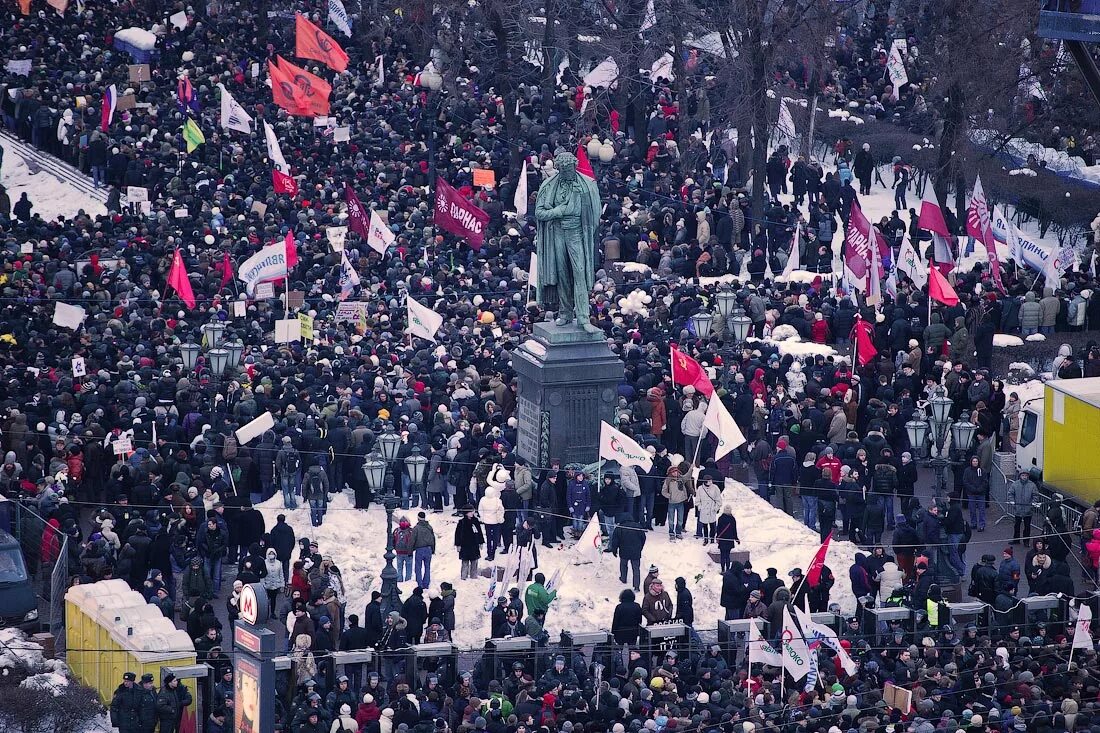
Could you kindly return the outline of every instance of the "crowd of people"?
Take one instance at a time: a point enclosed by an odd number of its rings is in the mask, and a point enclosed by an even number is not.
[[[212,674],[204,731],[218,733],[231,727],[234,689],[228,635],[244,584],[261,583],[293,664],[280,684],[279,719],[290,733],[627,732],[701,728],[729,733],[872,730],[1081,732],[1099,724],[1094,652],[1083,652],[1068,666],[1068,618],[1034,624],[1020,613],[1021,596],[1083,591],[1070,566],[1100,561],[1095,509],[1073,529],[1052,513],[1032,536],[1033,478],[1023,473],[1008,487],[1013,543],[968,568],[965,548],[986,530],[992,455],[1019,440],[1021,400],[995,370],[993,335],[1082,331],[1100,320],[1095,278],[1082,267],[1052,283],[1006,266],[999,293],[986,264],[952,274],[960,303],[929,306],[928,294],[904,276],[879,309],[842,287],[837,261],[852,203],[879,185],[893,189],[898,210],[875,223],[896,254],[903,241],[930,242],[904,197],[912,184],[904,165],[879,183],[873,149],[858,142],[837,145],[837,170],[778,149],[767,165],[769,204],[756,221],[731,147],[703,143],[709,87],[683,101],[663,82],[642,93],[653,111],[643,132],[583,100],[584,90],[570,70],[551,100],[533,83],[504,100],[496,64],[468,64],[437,94],[415,84],[424,59],[400,32],[362,48],[347,43],[353,64],[332,78],[331,120],[349,139],[275,107],[258,62],[293,48],[293,24],[242,5],[192,16],[183,30],[136,3],[109,9],[10,16],[5,38],[10,58],[33,57],[31,73],[0,72],[0,112],[10,133],[81,168],[109,191],[106,208],[46,221],[23,190],[15,207],[0,193],[0,347],[3,453],[0,488],[42,516],[33,564],[51,568],[64,550],[74,584],[121,577],[187,630]],[[615,409],[616,426],[652,452],[651,470],[623,467],[594,477],[556,457],[541,467],[517,455],[517,382],[510,355],[544,314],[527,298],[534,218],[509,214],[517,184],[513,145],[527,158],[532,196],[559,146],[576,149],[582,122],[609,140],[615,155],[593,164],[605,205],[592,316],[626,366]],[[417,451],[429,460],[423,485],[400,480],[401,509],[393,537],[400,580],[417,584],[401,606],[383,614],[381,596],[350,610],[341,569],[281,516],[269,527],[255,505],[271,499],[323,526],[330,495],[348,491],[359,510],[380,512],[361,466],[389,429],[401,435],[400,460]],[[537,567],[537,550],[571,542],[597,515],[608,552],[618,557],[623,591],[608,623],[627,653],[601,662],[555,651],[544,628],[556,591]],[[535,557],[530,574],[487,609],[486,637],[530,636],[541,650],[500,668],[408,670],[395,652],[377,669],[333,664],[335,650],[396,652],[414,643],[452,640],[460,589],[479,564],[522,548]],[[774,636],[789,603],[824,613],[836,583],[849,582],[860,607],[845,610],[844,640],[858,666],[851,674],[821,645],[820,684],[807,692],[768,669],[748,668],[739,648],[702,645],[694,628],[725,619],[762,618]],[[732,555],[747,528],[720,493],[733,476],[820,534],[847,538],[864,548],[844,578],[826,565],[812,582],[801,568],[755,568]],[[978,438],[944,495],[923,493],[905,422],[937,390],[952,398],[952,418],[974,422]],[[226,267],[290,235],[301,258],[288,279],[314,323],[312,342],[275,343],[275,323],[288,308],[278,298],[250,300],[237,316],[238,285]],[[696,608],[685,577],[666,583],[655,565],[642,575],[644,545],[656,533],[718,549],[722,608]],[[174,679],[160,690],[130,674],[111,702],[112,723],[123,733],[174,731],[190,693]],[[339,310],[341,253],[329,245],[327,227],[346,225],[345,185],[382,215],[396,241],[383,255],[350,232],[343,249],[362,280],[350,298],[365,305],[352,317]],[[719,460],[704,424],[708,397],[671,381],[670,342],[713,371],[715,390],[748,442]],[[218,84],[276,133],[302,193],[276,194],[261,141],[220,127]],[[430,193],[436,173],[490,214],[484,246],[476,250],[433,225]],[[719,313],[705,339],[694,333],[689,316],[713,305],[718,287],[732,289],[758,340],[734,344]],[[162,33],[149,82],[128,82],[130,56],[110,47],[116,29],[153,26]],[[241,362],[216,375],[205,351],[186,369],[180,345],[202,341],[211,321],[245,344]],[[944,620],[945,584],[957,583],[1010,622],[957,629]],[[406,293],[445,317],[435,343],[404,338]],[[1059,377],[1100,376],[1100,347],[1060,347],[1052,371]],[[670,621],[692,629],[688,644],[657,652],[639,646],[639,628]],[[860,608],[908,604],[921,619],[906,627],[878,628]],[[175,251],[181,254],[198,304],[189,309],[165,281]],[[111,83],[135,103],[101,131],[102,94]],[[837,57],[873,56],[875,34],[845,33]],[[881,697],[886,680],[914,691],[912,712],[888,707]],[[806,281],[777,282],[797,233]],[[239,443],[235,430],[268,412],[275,425],[253,441]],[[74,331],[53,322],[58,302],[83,307],[86,317]],[[462,559],[461,577],[439,578],[431,563],[443,551]],[[187,152],[178,131],[190,115],[205,132],[205,143]],[[123,204],[125,186],[148,188],[149,213]],[[831,349],[804,358],[783,347],[790,336]],[[849,90],[865,87],[874,67],[850,60]],[[648,309],[628,312],[618,300],[635,289],[652,297]],[[461,517],[452,541],[431,524],[441,511]],[[853,358],[850,346],[862,328],[877,353]],[[508,139],[503,121],[515,103],[522,140]],[[180,73],[193,84],[194,104],[176,99]],[[496,187],[474,186],[478,168],[494,170]]]

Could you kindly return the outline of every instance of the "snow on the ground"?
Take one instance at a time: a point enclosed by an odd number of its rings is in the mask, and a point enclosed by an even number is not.
[[[1019,397],[1022,404],[1032,399],[1042,397],[1044,393],[1044,385],[1042,379],[1031,379],[1019,385],[1006,385],[1006,392],[1015,392]]]
[[[1009,366],[1009,372],[1016,372],[1033,376],[1035,375],[1035,370],[1028,362],[1012,362]]]
[[[1090,182],[1100,183],[1100,165],[1086,166],[1082,158],[1070,156],[1065,151],[1061,151],[1018,137],[1009,140],[1002,149],[1021,160],[1025,160],[1032,154],[1038,161],[1045,162],[1048,169],[1059,173],[1063,173],[1070,177]],[[991,130],[975,129],[969,133],[972,140],[979,144],[993,144],[1000,145],[1000,133]],[[1014,169],[1010,174],[1018,174]],[[1029,175],[1036,175],[1033,171]]]
[[[752,337],[747,338],[746,342],[764,342],[776,346],[781,355],[789,354],[796,357],[815,356],[820,353],[825,356],[836,355],[836,350],[831,346],[809,342],[805,342],[797,337],[781,340],[763,339],[763,340]]]
[[[1036,333],[1030,335],[1026,337],[1026,341],[1031,342],[1043,342],[1047,340],[1045,335],[1040,333]]]
[[[376,504],[368,510],[354,510],[350,491],[335,495],[321,528],[311,527],[307,507],[284,511],[280,495],[258,506],[270,527],[278,514],[285,514],[297,537],[317,540],[322,555],[330,555],[341,572],[346,588],[349,612],[362,613],[371,591],[380,588],[379,576],[384,565],[385,512]],[[578,630],[608,629],[621,589],[618,560],[609,554],[596,555],[580,553],[569,539],[562,549],[538,548],[539,570],[549,579],[560,567],[563,577],[558,596],[547,616],[547,628],[553,639],[563,627]],[[784,581],[789,581],[786,574],[792,567],[806,568],[821,543],[816,532],[763,501],[743,484],[727,479],[722,500],[734,507],[742,543],[738,549],[749,551],[753,566],[763,577],[766,567],[776,567]],[[683,541],[671,544],[663,526],[648,533],[641,564],[643,576],[651,563],[657,565],[671,594],[675,577],[684,576],[693,595],[699,627],[711,626],[723,615],[720,605],[721,577],[717,563],[711,560],[701,540],[694,537],[694,516],[690,517]],[[437,590],[442,581],[452,582],[457,593],[455,642],[461,646],[479,645],[490,633],[488,614],[482,608],[491,582],[487,577],[459,581],[460,565],[453,541],[456,520],[447,509],[444,513],[427,515],[437,535],[437,551],[431,566],[431,587]],[[838,579],[831,598],[847,610],[853,610],[856,602],[846,578],[857,548],[849,542],[833,541],[827,562]],[[402,598],[408,598],[416,582],[401,583]],[[406,513],[415,524],[417,508]],[[498,557],[498,563],[504,565],[508,557]]]
[[[31,689],[42,689],[48,691],[54,697],[61,695],[64,690],[69,684],[69,679],[62,674],[55,672],[49,672],[33,675],[28,677],[21,682],[19,686]]]
[[[24,669],[33,672],[39,672],[46,668],[47,664],[43,654],[43,647],[30,639],[25,633],[16,628],[0,629],[0,669]]]
[[[1018,347],[1023,346],[1023,341],[1020,337],[1008,334],[998,334],[993,335],[993,347]]]
[[[105,212],[104,204],[71,184],[58,178],[47,170],[39,168],[36,164],[28,165],[15,146],[5,141],[6,150],[0,168],[0,181],[6,189],[13,205],[25,191],[33,206],[33,212],[39,214],[43,219],[51,220],[61,216],[72,218],[82,209],[89,215],[94,216]],[[52,161],[61,166],[60,161]]]

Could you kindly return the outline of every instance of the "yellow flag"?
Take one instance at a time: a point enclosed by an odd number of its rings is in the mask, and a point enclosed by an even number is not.
[[[186,143],[187,149],[187,153],[191,153],[200,145],[205,144],[205,138],[201,130],[192,118],[189,117],[183,128],[183,137]]]

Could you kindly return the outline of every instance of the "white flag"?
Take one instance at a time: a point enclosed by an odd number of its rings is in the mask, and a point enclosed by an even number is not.
[[[351,23],[345,8],[341,0],[329,0],[328,5],[328,9],[329,21],[348,37],[352,37]]]
[[[371,213],[367,242],[370,247],[381,254],[385,254],[386,250],[395,242],[396,236],[386,225],[384,221],[375,209]]]
[[[380,53],[376,58],[376,64],[377,74],[376,85],[380,86],[384,86],[385,82],[384,71],[384,56]]]
[[[782,100],[780,104],[777,126],[779,133],[788,139],[793,139],[797,134],[793,117],[787,105],[786,100]]]
[[[529,277],[528,281],[529,285],[534,286],[537,282],[538,272],[537,253],[532,251],[529,269]]]
[[[1078,610],[1078,615],[1074,630],[1072,642],[1072,649],[1092,649],[1094,645],[1091,634],[1091,628],[1092,612],[1090,606],[1086,603],[1082,603]]]
[[[1016,227],[1004,213],[1003,209],[991,208],[992,226],[995,238],[1005,242],[1009,257],[1019,264],[1024,264],[1023,256],[1021,251],[1020,240]]]
[[[224,85],[220,84],[218,86],[221,92],[221,124],[223,128],[252,134],[253,119],[235,99]]]
[[[748,639],[748,654],[750,667],[753,663],[760,663],[779,668],[783,666],[783,655],[766,641],[763,636],[757,619],[752,619]]]
[[[866,299],[867,303],[881,309],[883,299],[882,299],[881,276],[881,260],[877,241],[873,241],[871,245],[871,268],[868,274],[869,288]]]
[[[893,43],[886,66],[887,75],[893,88],[892,95],[892,100],[897,101],[900,95],[900,88],[909,81],[905,67],[902,52],[900,47],[897,43]]]
[[[61,302],[56,302],[55,311],[52,322],[56,325],[73,330],[79,329],[86,317],[86,312],[83,307],[71,305]]]
[[[296,194],[298,189],[296,182],[290,174],[289,168],[281,151],[277,136],[269,123],[264,119],[263,125],[268,156],[272,169],[275,192]]]
[[[793,272],[801,269],[800,256],[800,226],[796,225],[791,252],[786,264],[781,274],[781,277],[788,280]]]
[[[238,266],[237,277],[246,285],[246,294],[252,295],[258,283],[286,279],[288,275],[288,270],[286,253],[287,249],[286,244],[281,241],[266,246]]]
[[[575,546],[578,551],[585,554],[602,554],[603,549],[600,528],[597,515],[594,513],[584,531]]]
[[[809,614],[796,606],[794,610],[799,623],[806,637],[812,640],[826,645],[837,654],[843,669],[850,675],[855,675],[857,667],[854,661],[840,643],[836,633],[832,628],[815,622]]]
[[[435,335],[443,322],[443,316],[424,306],[411,297],[406,296],[407,316],[407,326],[404,332],[424,339],[435,341]]]
[[[521,219],[526,216],[528,209],[528,193],[527,170],[527,160],[524,159],[514,196],[514,204],[517,214],[517,218]]]
[[[339,279],[341,291],[339,299],[344,300],[352,294],[355,287],[360,285],[360,278],[355,268],[348,258],[346,251],[342,251],[341,266]]]
[[[918,288],[923,288],[928,282],[928,271],[908,235],[906,234],[899,252],[896,267],[904,273],[915,283]]]
[[[601,428],[599,458],[615,461],[621,465],[637,466],[648,472],[652,467],[652,460],[648,452],[631,438],[604,421],[601,421]]]
[[[1065,273],[1076,264],[1076,253],[1071,245],[1052,246],[1045,257],[1043,272],[1048,287],[1057,288],[1060,280]]]
[[[797,683],[809,674],[811,660],[809,648],[802,633],[792,619],[789,608],[785,608],[783,615],[783,627],[781,637],[781,649],[783,660],[783,667]]]
[[[715,453],[715,461],[720,460],[726,455],[746,442],[745,438],[735,421],[717,395],[713,395],[708,403],[703,426],[717,437],[718,443]]]

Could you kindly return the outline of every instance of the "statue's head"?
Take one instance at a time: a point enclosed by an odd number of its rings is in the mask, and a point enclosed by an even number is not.
[[[578,161],[575,155],[565,151],[557,153],[554,158],[554,165],[559,175],[563,176],[563,180],[571,181],[575,178]]]

